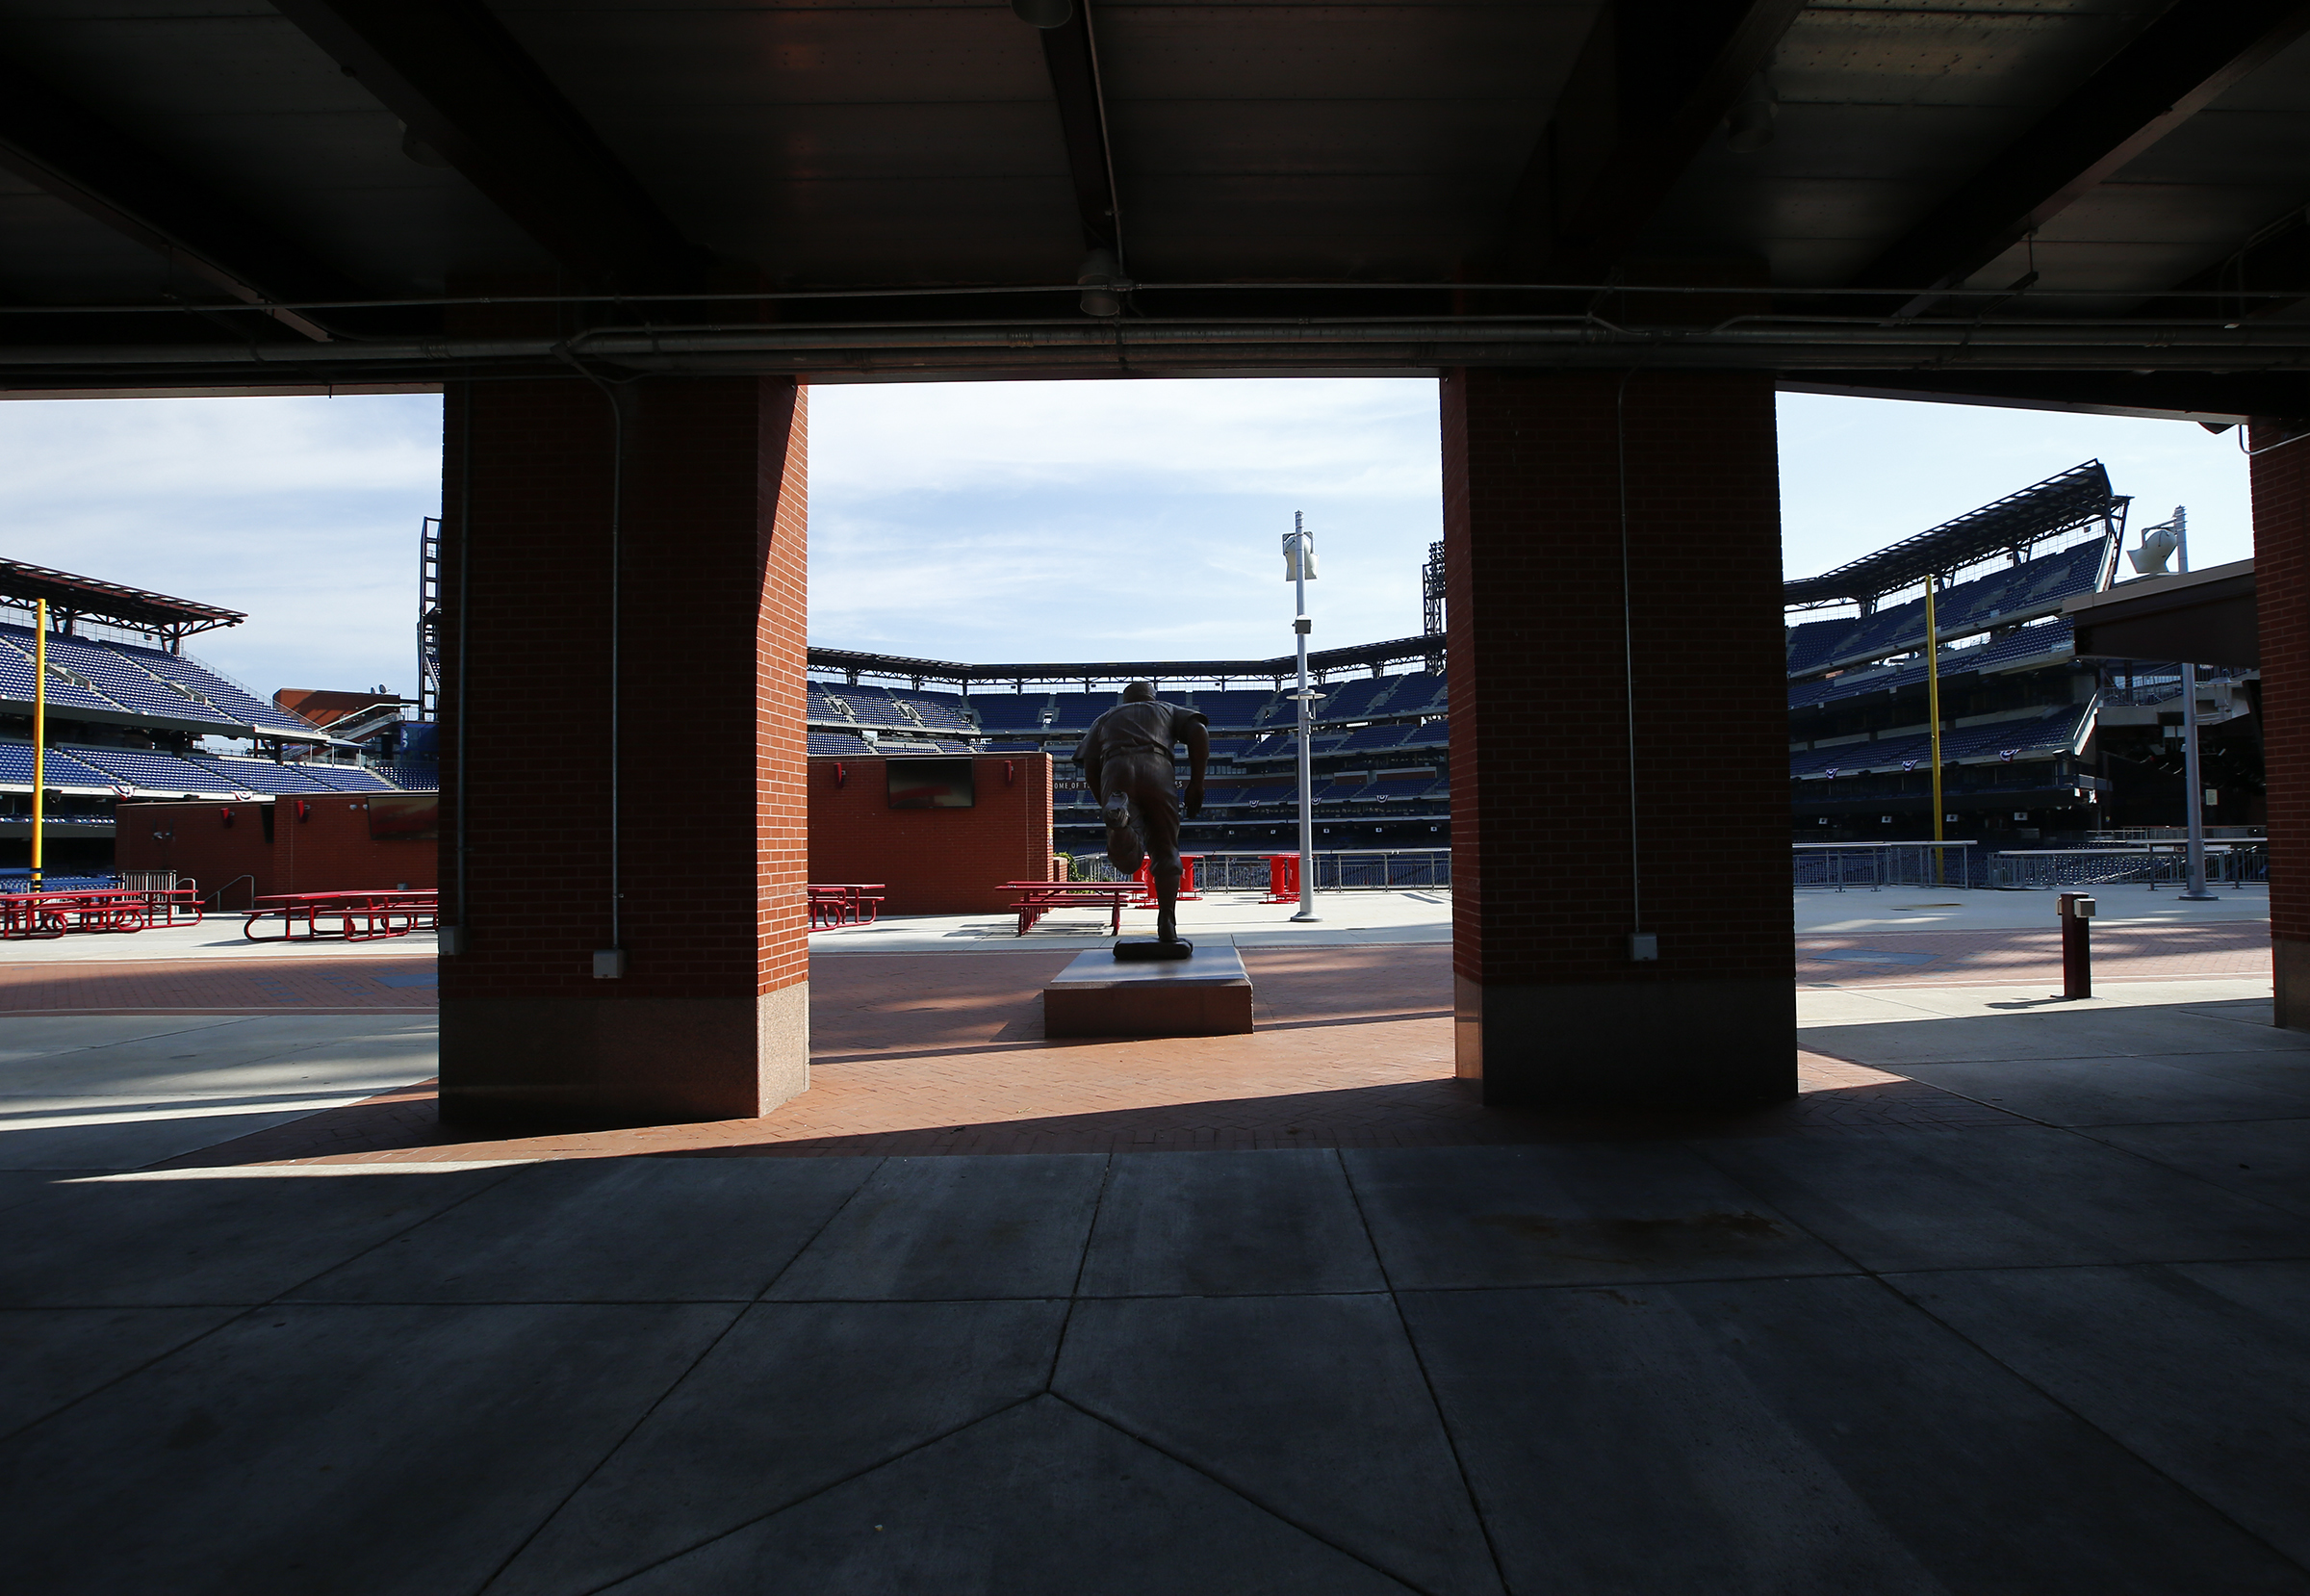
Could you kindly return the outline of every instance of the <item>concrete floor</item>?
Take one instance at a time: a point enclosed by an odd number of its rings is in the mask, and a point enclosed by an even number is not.
[[[46,1152],[0,1171],[0,1516],[12,1589],[33,1592],[2310,1592],[2310,1038],[2269,1028],[2265,982],[2132,983],[2082,1009],[2020,989],[1803,991],[1807,1044],[2001,1111],[1959,1126],[1572,1136],[1552,1145],[917,1158],[638,1157],[130,1172],[179,1142],[410,1073],[411,1016],[292,1016],[162,1029],[152,1017],[9,1019],[11,1110]]]

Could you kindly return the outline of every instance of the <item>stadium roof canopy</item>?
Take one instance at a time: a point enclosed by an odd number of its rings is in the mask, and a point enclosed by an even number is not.
[[[2300,415],[2310,320],[2287,314],[2310,293],[2310,7],[2299,0],[1803,4],[1803,0],[1378,0],[1348,7],[1091,0],[1025,7],[1062,24],[1034,28],[999,0],[848,0],[842,5],[667,5],[655,0],[252,0],[240,4],[50,1],[0,18],[0,146],[9,225],[0,231],[0,392],[408,390],[461,376],[690,372],[805,374],[819,382],[1008,375],[1431,372],[1463,366],[1755,371],[1805,391],[1932,396],[2222,420]]]
[[[58,615],[111,622],[146,633],[175,638],[241,624],[248,617],[244,613],[12,560],[0,560],[0,603],[13,602],[28,605],[44,598]]]
[[[1296,673],[1296,655],[1261,659],[969,664],[812,646],[808,652],[808,666],[814,671],[839,671],[848,676],[883,677],[916,682],[950,682],[961,686],[1039,682],[1087,683],[1136,680],[1186,682],[1278,679]],[[1309,653],[1310,670],[1326,674],[1359,668],[1376,669],[1389,663],[1440,657],[1446,652],[1443,636],[1421,636]]]
[[[2092,460],[1823,575],[1784,583],[1784,605],[1793,608],[1820,607],[1845,603],[1870,601],[2005,553],[2027,553],[2034,543],[2099,522],[2104,531],[2121,529],[2121,512],[2127,499],[2112,494],[2106,471],[2098,460]]]

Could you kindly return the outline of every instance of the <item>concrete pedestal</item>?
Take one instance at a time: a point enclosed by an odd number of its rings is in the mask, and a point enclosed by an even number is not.
[[[1163,1037],[1246,1034],[1252,1031],[1252,987],[1239,954],[1233,947],[1198,947],[1189,959],[1147,963],[1119,962],[1107,950],[1083,953],[1042,989],[1046,1036],[1053,1038],[1103,1036]]]

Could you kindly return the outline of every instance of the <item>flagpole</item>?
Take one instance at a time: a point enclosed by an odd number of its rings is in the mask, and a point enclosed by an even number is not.
[[[29,888],[36,894],[43,889],[44,762],[48,611],[46,599],[37,601],[33,737],[32,808]]]

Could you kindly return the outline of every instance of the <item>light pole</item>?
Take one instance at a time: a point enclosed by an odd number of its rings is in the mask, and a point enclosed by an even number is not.
[[[1941,722],[1938,676],[1938,649],[1936,594],[1941,579],[1938,572],[1928,574],[1925,596],[1925,615],[1930,758],[1931,767],[1932,837],[1937,845],[1944,839],[1944,826]],[[1945,851],[1938,846],[1934,849],[1933,885],[1941,886],[1945,875]]]
[[[45,776],[44,765],[47,657],[48,610],[46,599],[37,600],[33,736],[33,766],[30,850],[29,889],[36,894],[45,889],[43,873]]]
[[[1317,576],[1312,537],[1304,531],[1302,512],[1295,511],[1295,531],[1283,538],[1287,579],[1296,584],[1296,691],[1291,695],[1297,704],[1299,846],[1299,911],[1291,917],[1296,922],[1310,922],[1319,919],[1314,910],[1314,837],[1312,804],[1312,705],[1321,695],[1310,691],[1306,658],[1312,623],[1306,612],[1306,582]]]
[[[2203,803],[2197,708],[2197,668],[2195,662],[2182,662],[2178,668],[2181,681],[2186,789],[2187,884],[2181,897],[2186,901],[2212,901],[2215,897],[2206,887]],[[2179,573],[2188,573],[2186,509],[2177,505],[2172,525]]]

